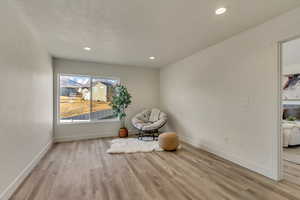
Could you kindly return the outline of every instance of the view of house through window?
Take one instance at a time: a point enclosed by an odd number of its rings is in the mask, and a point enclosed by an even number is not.
[[[60,91],[59,102],[59,119],[61,123],[70,122],[94,121],[106,119],[111,119],[115,117],[111,108],[109,104],[112,98],[113,92],[113,87],[120,82],[115,79],[76,75],[60,75],[59,80]]]

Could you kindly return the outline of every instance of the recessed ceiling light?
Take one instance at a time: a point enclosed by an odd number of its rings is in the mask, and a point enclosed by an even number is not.
[[[156,57],[152,56],[148,58],[151,60],[154,60],[155,58]]]
[[[221,8],[216,9],[215,13],[216,15],[220,15],[225,13],[227,9],[225,7],[221,7]]]
[[[84,50],[89,51],[92,49],[89,47],[84,47]]]

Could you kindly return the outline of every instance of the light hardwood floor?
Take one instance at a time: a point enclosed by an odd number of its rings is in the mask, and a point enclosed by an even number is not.
[[[296,164],[300,164],[300,147],[298,146],[294,147],[283,148],[283,158],[284,160],[292,162]]]
[[[259,199],[268,200],[300,199],[300,186],[286,180],[280,182],[276,182],[238,166],[230,162],[211,154],[184,144],[182,149],[176,152],[161,152],[145,153],[110,155],[106,153],[110,139],[100,139],[56,144],[52,149],[45,157],[13,196],[11,200],[134,200],[199,200],[206,199],[213,200],[226,199],[255,200]]]
[[[287,161],[284,161],[284,179],[292,183],[294,183],[300,185],[300,165],[296,163]]]

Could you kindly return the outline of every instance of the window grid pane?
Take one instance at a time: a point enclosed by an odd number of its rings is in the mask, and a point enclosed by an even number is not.
[[[111,119],[117,117],[114,115],[110,105],[109,105],[112,99],[113,93],[113,86],[114,86],[119,82],[116,80],[104,78],[98,78],[94,77],[93,79],[92,77],[92,104],[91,102],[92,109],[91,116],[91,120],[98,121],[96,120]]]

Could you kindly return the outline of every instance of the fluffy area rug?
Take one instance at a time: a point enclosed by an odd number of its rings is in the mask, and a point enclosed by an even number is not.
[[[115,153],[127,153],[146,152],[158,151],[162,151],[164,150],[159,147],[158,141],[145,141],[139,140],[136,138],[122,138],[118,139],[114,139],[111,141],[111,145],[107,152],[108,153],[114,154]]]

